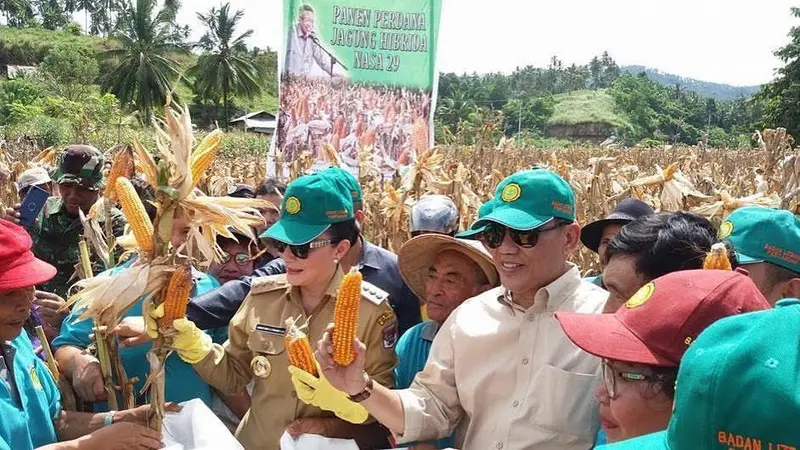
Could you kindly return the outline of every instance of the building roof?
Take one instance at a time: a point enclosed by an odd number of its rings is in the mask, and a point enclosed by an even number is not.
[[[242,116],[231,120],[230,123],[232,124],[238,122],[242,122],[248,120],[255,119],[260,120],[275,121],[276,117],[272,114],[266,111],[261,110],[251,113]]]

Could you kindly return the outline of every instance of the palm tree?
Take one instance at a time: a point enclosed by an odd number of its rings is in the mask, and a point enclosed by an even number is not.
[[[98,6],[98,1],[94,0],[68,0],[64,3],[65,5],[65,10],[70,14],[71,14],[77,11],[84,11],[85,15],[85,25],[84,29],[86,33],[89,33],[89,14],[94,12]]]
[[[190,69],[189,74],[195,78],[195,91],[209,100],[223,98],[225,126],[227,130],[229,119],[229,98],[233,96],[252,98],[260,94],[262,89],[257,71],[247,55],[245,40],[252,35],[253,30],[248,30],[235,37],[235,30],[244,13],[241,9],[230,15],[230,4],[226,3],[219,9],[213,8],[206,14],[197,13],[197,17],[205,24],[207,30],[196,46],[208,52],[199,58],[197,65]]]
[[[150,124],[153,108],[164,105],[168,93],[172,91],[174,83],[180,74],[179,65],[172,57],[175,53],[187,53],[189,49],[177,38],[167,10],[155,11],[157,0],[136,0],[136,7],[130,5],[121,13],[119,29],[114,35],[122,43],[122,48],[105,52],[108,56],[120,58],[120,65],[110,73],[103,85],[104,90],[115,94],[123,104],[134,104],[137,110],[144,113],[145,123]]]
[[[0,10],[5,16],[7,25],[11,26],[13,23],[12,19],[17,18],[25,12],[32,14],[32,6],[28,0],[0,0]]]

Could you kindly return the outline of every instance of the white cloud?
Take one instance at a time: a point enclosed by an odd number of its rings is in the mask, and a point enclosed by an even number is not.
[[[545,66],[554,54],[567,64],[584,63],[606,49],[621,65],[644,65],[687,77],[739,85],[759,84],[769,81],[780,62],[773,54],[774,50],[788,42],[787,34],[791,26],[800,24],[789,15],[790,0],[739,1],[717,0],[558,0],[445,0],[439,39],[439,68],[443,71],[511,72],[515,67],[528,65]],[[230,0],[232,7],[246,11],[240,27],[255,30],[250,45],[276,48],[281,44],[282,0]],[[194,13],[220,5],[220,0],[186,0],[178,21],[190,25],[198,38],[203,33]]]

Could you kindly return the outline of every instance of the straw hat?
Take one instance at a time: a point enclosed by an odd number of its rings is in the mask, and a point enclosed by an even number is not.
[[[428,270],[442,251],[449,250],[461,253],[477,264],[484,272],[489,283],[493,286],[497,286],[499,282],[499,277],[491,257],[479,242],[460,239],[440,234],[425,234],[413,238],[405,243],[401,248],[398,254],[398,264],[400,273],[403,279],[415,295],[424,302],[425,296],[425,286],[428,275]]]

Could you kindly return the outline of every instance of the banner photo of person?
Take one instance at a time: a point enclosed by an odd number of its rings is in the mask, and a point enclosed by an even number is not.
[[[355,172],[359,164],[359,153],[368,150],[373,163],[385,173],[392,173],[407,165],[413,152],[425,151],[432,142],[432,124],[437,83],[436,46],[442,0],[405,0],[401,3],[382,0],[284,0],[284,41],[279,57],[280,83],[278,122],[270,157],[288,163],[304,157],[313,161],[312,170],[327,167],[335,156],[343,166]]]

